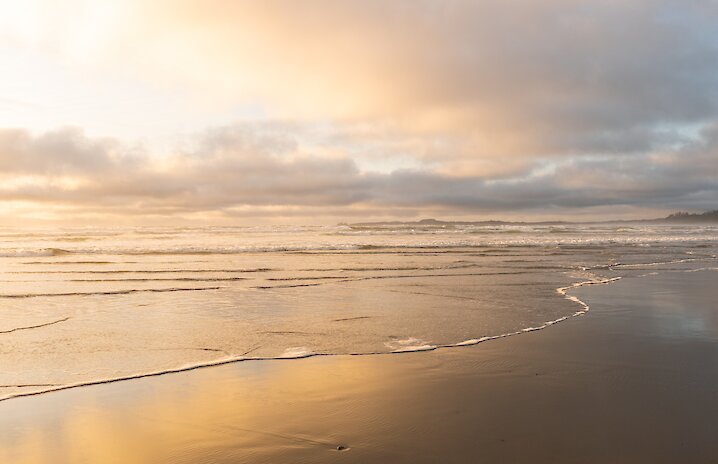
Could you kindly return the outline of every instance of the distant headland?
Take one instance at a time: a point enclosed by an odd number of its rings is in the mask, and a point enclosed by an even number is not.
[[[684,212],[680,212],[674,213],[663,219],[661,221],[674,222],[696,222],[700,223],[709,222],[718,222],[718,209],[713,211],[703,213],[695,214]]]
[[[580,223],[573,221],[540,221],[536,222],[526,221],[506,221],[496,220],[474,221],[444,221],[430,218],[414,221],[390,221],[368,222],[345,224],[353,228],[388,227],[405,227],[440,228],[456,226],[491,226],[514,225],[545,225],[547,226]],[[710,212],[699,213],[677,212],[669,215],[663,218],[647,219],[623,220],[616,220],[581,222],[583,224],[618,223],[644,223],[648,224],[653,223],[659,224],[684,223],[718,223],[718,210],[708,211]]]

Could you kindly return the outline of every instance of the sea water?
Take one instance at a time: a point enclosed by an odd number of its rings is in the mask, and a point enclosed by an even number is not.
[[[542,329],[587,312],[588,306],[570,293],[574,286],[590,284],[608,284],[616,279],[669,271],[688,271],[717,267],[718,226],[638,224],[485,225],[430,223],[425,225],[220,227],[184,228],[90,228],[40,230],[0,229],[0,399],[101,382],[172,372],[220,363],[324,355],[350,355],[398,353],[468,345]]]

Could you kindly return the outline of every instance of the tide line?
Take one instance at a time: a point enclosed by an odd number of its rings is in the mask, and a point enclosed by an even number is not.
[[[15,398],[41,395],[47,393],[88,386],[113,383],[121,381],[145,378],[158,376],[247,361],[272,360],[291,360],[322,356],[340,356],[344,355],[357,356],[364,356],[384,354],[402,354],[420,351],[431,351],[441,348],[450,348],[470,346],[489,341],[541,330],[570,318],[586,314],[590,309],[589,305],[576,297],[566,294],[569,290],[583,286],[606,284],[620,280],[621,277],[609,278],[578,282],[566,287],[557,288],[556,292],[565,298],[580,305],[581,309],[570,316],[566,316],[546,322],[539,326],[521,329],[513,332],[467,340],[453,344],[435,345],[424,344],[414,347],[409,346],[386,352],[382,351],[362,353],[319,353],[308,351],[298,351],[284,354],[274,357],[248,357],[244,355],[226,357],[211,361],[186,365],[175,368],[104,379],[98,379],[50,387],[42,390],[16,393],[0,396],[0,402]]]

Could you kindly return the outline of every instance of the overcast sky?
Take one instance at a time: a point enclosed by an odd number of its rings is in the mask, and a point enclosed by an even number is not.
[[[534,219],[541,218],[582,219],[659,216],[678,209],[699,211],[718,207],[718,1],[609,0],[593,1],[561,0],[332,0],[192,1],[174,0],[0,1],[0,224],[52,221],[79,223],[262,222],[330,222],[386,218]]]

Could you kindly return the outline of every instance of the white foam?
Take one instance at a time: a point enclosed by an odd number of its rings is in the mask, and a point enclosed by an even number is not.
[[[393,353],[417,352],[420,351],[428,351],[436,349],[437,347],[436,345],[424,344],[425,345],[412,346],[408,346],[401,348],[396,349],[391,352]]]
[[[442,345],[439,347],[452,347],[471,346],[486,341],[518,335],[525,333],[542,330],[548,327],[566,320],[572,317],[582,316],[588,312],[590,308],[586,303],[576,297],[566,293],[571,289],[587,285],[592,285],[605,284],[616,281],[621,279],[621,277],[614,277],[616,278],[598,279],[575,283],[567,287],[558,288],[557,292],[565,298],[582,306],[582,309],[569,316],[565,316],[552,320],[544,322],[542,325],[524,328],[516,331],[492,336],[486,336],[476,339],[471,339],[453,344]]]
[[[481,342],[483,340],[481,339],[470,339],[468,340],[467,340],[457,343],[456,346],[468,346],[475,345]]]
[[[429,351],[437,348],[437,346],[429,343],[421,339],[410,337],[410,338],[385,342],[385,346],[393,353],[398,353],[420,351]]]
[[[292,347],[287,349],[280,355],[276,358],[283,359],[290,359],[303,358],[311,356],[317,354],[305,347]]]
[[[35,257],[50,257],[63,255],[70,253],[66,250],[55,248],[44,248],[34,249],[17,248],[13,249],[0,249],[0,257],[14,258]]]

